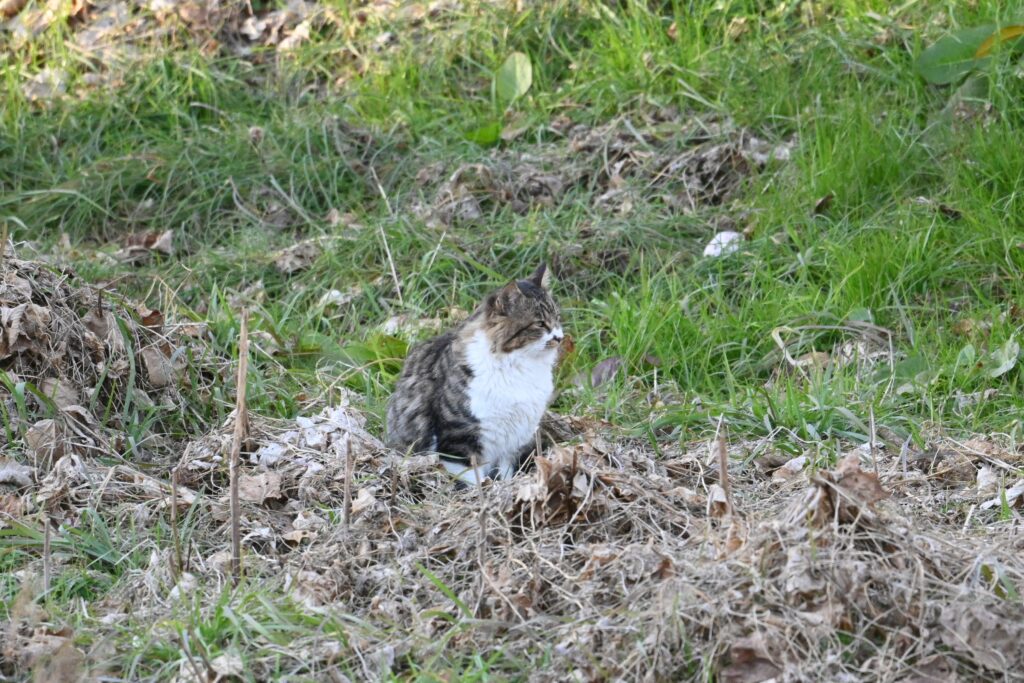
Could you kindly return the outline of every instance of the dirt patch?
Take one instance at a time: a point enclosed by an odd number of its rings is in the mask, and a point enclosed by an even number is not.
[[[203,391],[203,385],[217,379],[216,362],[206,347],[202,325],[170,325],[161,313],[125,299],[113,289],[85,284],[70,271],[57,269],[40,262],[17,259],[9,248],[0,261],[0,408],[3,412],[3,425],[14,444],[13,454],[20,454],[40,477],[65,457],[123,454],[144,461],[168,452],[170,445],[160,436],[170,430],[183,401],[179,388],[184,381],[192,391]]]
[[[1024,665],[1019,591],[1024,584],[1018,496],[1001,508],[984,505],[995,494],[988,469],[1012,476],[1022,456],[993,442],[938,440],[922,453],[884,445],[875,450],[853,449],[833,467],[815,471],[810,456],[795,464],[750,454],[771,452],[768,442],[731,445],[729,481],[722,481],[713,449],[698,443],[689,451],[665,443],[657,456],[646,443],[610,438],[603,426],[580,418],[559,421],[559,445],[548,446],[532,472],[476,490],[457,491],[433,456],[408,457],[386,450],[366,429],[355,394],[330,407],[293,421],[252,420],[241,483],[243,543],[247,578],[286,592],[311,615],[342,617],[351,625],[345,641],[313,631],[292,641],[287,657],[306,672],[344,671],[365,679],[387,678],[428,662],[495,658],[494,672],[531,670],[530,680],[702,680],[713,674],[730,681],[762,681],[771,677],[822,680],[917,680],[975,679],[1007,674]],[[67,514],[97,493],[87,482],[103,481],[102,500],[125,511],[147,500],[150,515],[164,517],[175,500],[178,512],[197,515],[190,551],[181,560],[166,546],[154,550],[150,569],[99,608],[104,625],[127,613],[159,622],[185,596],[214,604],[228,572],[226,459],[231,423],[190,445],[179,465],[179,485],[173,495],[168,481],[88,460],[53,470],[36,495],[61,488]],[[278,654],[245,662],[257,677],[280,666]],[[197,665],[182,654],[182,670]],[[946,478],[951,464],[960,474]]]

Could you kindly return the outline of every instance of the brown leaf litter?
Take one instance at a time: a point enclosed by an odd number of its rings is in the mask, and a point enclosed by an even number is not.
[[[9,666],[15,671],[33,671],[35,680],[61,683],[81,680],[82,671],[86,661],[84,653],[74,645],[74,632],[69,626],[60,624],[59,620],[51,619],[50,615],[36,603],[40,587],[33,579],[23,580],[21,589],[11,604],[7,621],[0,633],[0,661],[7,663],[0,665],[0,671],[7,675]]]
[[[560,201],[565,194],[583,187],[591,191],[596,208],[622,215],[630,214],[641,197],[654,197],[670,210],[685,214],[727,202],[746,178],[772,162],[788,161],[793,142],[770,143],[728,121],[685,121],[671,110],[661,110],[644,122],[621,119],[597,127],[574,125],[554,141],[531,146],[528,152],[512,149],[495,149],[483,160],[447,170],[438,164],[422,168],[417,178],[431,199],[414,207],[414,211],[429,222],[447,226],[479,220],[498,207],[506,206],[520,214],[538,206],[550,206]]]
[[[80,60],[85,70],[75,82],[75,95],[97,88],[117,88],[124,84],[124,73],[139,62],[164,51],[167,45],[189,45],[209,56],[228,55],[258,64],[288,57],[319,32],[342,38],[347,46],[338,50],[342,67],[332,83],[312,83],[320,89],[342,85],[348,78],[365,72],[372,53],[383,51],[403,42],[433,41],[440,30],[451,31],[462,3],[449,1],[360,3],[354,13],[354,21],[330,4],[305,0],[257,4],[242,0],[77,0],[71,4],[60,0],[41,0],[31,3],[20,0],[1,0],[0,5],[0,49],[23,49],[38,39],[52,26],[62,23],[67,45]],[[27,98],[44,107],[67,94],[67,73],[45,63],[40,71],[27,77],[22,89]],[[45,50],[36,55],[45,60]]]
[[[949,491],[917,468],[924,460],[880,444],[874,454],[851,448],[835,467],[813,467],[810,454],[779,481],[742,461],[759,443],[733,445],[729,466],[731,505],[719,482],[717,456],[703,443],[688,451],[666,442],[656,456],[646,440],[610,439],[603,424],[574,418],[547,421],[558,442],[548,444],[532,469],[511,480],[460,492],[432,455],[407,456],[388,451],[368,429],[356,394],[344,394],[320,412],[290,420],[252,419],[243,457],[241,522],[246,576],[271,590],[286,592],[313,615],[344,614],[351,625],[345,644],[314,631],[293,640],[285,657],[322,672],[340,666],[366,680],[399,675],[435,657],[505,656],[531,668],[530,680],[696,680],[713,671],[724,680],[930,680],[989,678],[1024,667],[1023,608],[1009,591],[1024,587],[1019,521],[1000,522],[996,511],[973,511],[973,524],[935,514],[937,500],[950,505]],[[190,444],[177,467],[179,513],[192,508],[194,546],[175,580],[168,549],[154,550],[152,570],[122,583],[110,620],[127,611],[146,619],[166,619],[180,599],[216,601],[228,569],[226,457],[233,423]],[[101,501],[127,509],[147,500],[148,515],[165,515],[172,501],[169,480],[93,461],[64,459],[34,495],[45,498],[60,488],[64,515],[93,500],[95,482],[104,482]],[[956,450],[975,468],[1019,465],[1020,454],[986,441],[966,447],[944,438],[935,451]],[[257,678],[281,666],[281,660],[248,656],[244,663]],[[347,525],[340,521],[350,459],[352,510]],[[958,494],[980,503],[973,477]]]
[[[110,455],[125,449],[125,410],[133,403],[170,415],[182,400],[177,390],[190,359],[205,348],[200,338],[179,335],[175,327],[166,325],[161,312],[131,305],[113,290],[85,285],[72,272],[6,255],[0,262],[0,398],[13,432],[24,436],[14,443],[38,476],[45,477],[60,459],[72,456]],[[134,450],[135,459],[155,455],[161,443],[157,432],[148,435],[148,443]],[[195,377],[208,376],[211,368],[204,367]],[[157,431],[162,423],[159,418],[152,428]]]

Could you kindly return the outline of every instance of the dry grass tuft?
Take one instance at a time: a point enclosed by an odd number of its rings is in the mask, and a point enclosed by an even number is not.
[[[167,325],[161,312],[133,304],[113,290],[80,282],[72,272],[9,256],[0,261],[0,402],[3,408],[3,426],[10,436],[19,437],[27,460],[42,475],[57,468],[61,458],[131,453],[133,460],[150,460],[170,448],[160,436],[183,402],[178,387],[188,374],[193,391],[217,379],[212,367],[197,368],[195,359],[209,356],[200,325]],[[152,418],[148,428],[138,425],[143,418]]]

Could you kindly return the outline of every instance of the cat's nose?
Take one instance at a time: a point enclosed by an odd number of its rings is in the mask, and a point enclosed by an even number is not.
[[[562,329],[557,329],[552,331],[551,336],[554,341],[561,342],[564,336]]]

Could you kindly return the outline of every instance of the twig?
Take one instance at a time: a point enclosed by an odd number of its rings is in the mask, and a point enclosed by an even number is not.
[[[177,510],[177,504],[178,500],[177,493],[178,469],[176,466],[171,472],[170,485],[171,499],[170,518],[172,539],[174,550],[174,561],[171,567],[171,575],[173,580],[177,582],[184,568],[180,536],[178,527]]]
[[[2,266],[5,259],[9,230],[7,222],[5,220],[0,226],[0,266]]]
[[[717,444],[721,485],[726,497],[726,501],[729,515],[733,513],[733,504],[731,486],[728,473],[728,457],[726,445],[726,438],[724,424],[724,415],[719,420],[718,428],[716,431],[718,435]]]
[[[879,473],[876,452],[876,433],[875,418],[873,409],[873,405],[869,404],[869,424],[870,428],[869,443],[869,451],[873,465],[874,473],[877,479]]]
[[[343,518],[343,529],[347,533],[349,529],[352,507],[351,485],[353,470],[353,460],[350,434],[346,432],[343,440],[345,453],[345,468],[344,491]]]
[[[908,457],[909,445],[912,437],[908,436],[901,447],[900,457],[904,479],[909,478],[908,469]]]
[[[238,485],[240,452],[246,429],[247,416],[246,409],[246,383],[248,364],[248,347],[247,308],[242,308],[241,315],[239,350],[239,365],[236,386],[236,402],[235,421],[229,469],[232,555],[231,564],[233,581],[236,586],[241,579],[240,510]]]
[[[49,515],[44,512],[43,517],[44,535],[43,542],[43,590],[44,594],[49,592],[51,581],[52,561],[51,550],[51,533]]]
[[[476,608],[474,612],[479,615],[483,602],[485,591],[486,572],[485,561],[485,548],[487,533],[487,526],[485,493],[482,484],[478,462],[478,455],[472,454],[471,461],[478,490],[479,504],[478,522],[480,536],[478,542],[477,561],[481,578]]]
[[[390,472],[390,505],[395,506],[397,499],[397,480],[398,460],[396,455],[392,453],[389,456],[389,462],[391,463]]]

